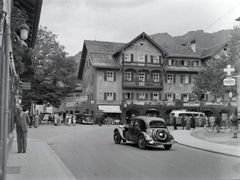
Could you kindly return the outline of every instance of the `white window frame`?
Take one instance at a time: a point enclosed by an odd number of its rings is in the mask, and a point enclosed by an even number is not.
[[[167,74],[167,83],[172,84],[173,82],[173,78],[174,78],[173,74]]]
[[[145,100],[146,96],[146,93],[139,93],[138,95],[138,99],[143,100]]]
[[[138,73],[138,79],[139,81],[143,81],[144,83],[145,79],[145,73],[141,72],[142,73]]]
[[[185,102],[189,101],[189,94],[183,94],[183,101]]]
[[[112,71],[107,71],[106,74],[106,80],[109,81],[114,81],[114,72]]]
[[[131,62],[130,55],[131,54],[124,54],[124,61],[127,62]]]
[[[131,81],[132,79],[131,74],[132,76],[131,72],[125,72],[125,74],[124,79],[128,81]]]
[[[109,101],[113,101],[114,99],[114,93],[110,92],[107,92],[106,95],[106,100]]]
[[[152,76],[154,82],[160,82],[160,75],[157,73],[153,73]]]
[[[138,60],[138,62],[140,62],[144,63],[145,61],[145,56],[141,54],[140,53]]]
[[[173,65],[173,60],[172,59],[168,59],[168,65],[171,66]]]
[[[153,95],[152,96],[154,97],[152,97],[154,101],[155,100],[159,100],[159,93],[153,93]]]
[[[174,95],[170,93],[168,94],[167,95],[167,100],[169,101],[173,101],[174,96],[172,96]]]
[[[159,56],[153,56],[153,64],[159,64],[160,63],[159,60]]]
[[[194,67],[198,67],[199,65],[199,61],[194,61],[193,64]]]
[[[189,75],[182,75],[182,80],[183,84],[189,84]]]

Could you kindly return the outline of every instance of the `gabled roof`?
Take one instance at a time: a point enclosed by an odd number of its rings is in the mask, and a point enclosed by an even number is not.
[[[197,52],[196,53],[190,48],[192,47],[186,46],[176,46],[162,45],[162,48],[166,50],[168,53],[168,57],[172,57],[185,58],[195,58],[199,59],[201,58],[199,54],[202,52],[202,49],[197,48]]]
[[[141,38],[145,38],[149,40],[153,45],[162,51],[167,55],[169,53],[166,51],[158,44],[144,32],[142,33],[131,41],[123,46],[123,47],[117,50],[114,54],[115,55],[119,53],[128,47],[137,40]]]
[[[218,44],[214,46],[204,50],[201,55],[202,60],[203,59],[207,58],[211,58],[215,55],[221,50],[229,43],[225,42],[224,43]]]

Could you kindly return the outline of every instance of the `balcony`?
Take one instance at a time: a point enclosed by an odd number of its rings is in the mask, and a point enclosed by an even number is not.
[[[158,82],[146,81],[141,81],[137,80],[135,81],[123,81],[123,88],[127,88],[142,89],[156,89],[160,90],[163,89],[163,83],[162,81]]]

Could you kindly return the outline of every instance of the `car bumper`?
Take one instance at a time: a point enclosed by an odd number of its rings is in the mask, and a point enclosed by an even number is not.
[[[165,145],[172,145],[178,142],[174,140],[171,140],[167,142],[161,142],[151,141],[147,141],[147,144],[151,146]]]

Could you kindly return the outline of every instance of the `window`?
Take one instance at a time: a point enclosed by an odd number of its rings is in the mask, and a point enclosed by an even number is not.
[[[182,75],[182,83],[185,84],[189,84],[189,75]]]
[[[174,96],[176,95],[172,94],[166,94],[166,99],[169,101],[173,101],[175,97]]]
[[[168,65],[171,66],[173,65],[174,60],[170,59],[168,61]]]
[[[173,75],[172,74],[168,74],[167,77],[167,83],[173,83]]]
[[[131,81],[132,77],[131,79],[131,73],[129,72],[125,72],[125,80],[130,81]]]
[[[153,63],[155,64],[159,64],[159,56],[153,56]]]
[[[116,98],[116,93],[111,92],[108,92],[104,93],[104,100],[111,101],[115,100]]]
[[[189,94],[182,94],[182,100],[185,102],[189,101],[189,96],[190,98]]]
[[[153,81],[155,82],[159,82],[160,81],[160,77],[159,74],[155,73],[153,73],[152,76]]]
[[[194,68],[195,67],[199,66],[199,61],[194,61],[193,64]]]
[[[145,81],[145,73],[139,73],[138,76],[139,81]]]
[[[126,62],[130,62],[131,60],[130,59],[130,55],[129,54],[125,54],[124,57],[124,61]]]
[[[139,62],[145,62],[144,55],[139,55],[138,63]]]
[[[105,73],[105,80],[108,81],[115,81],[115,73],[112,71],[108,71],[106,72]]]
[[[122,96],[126,99],[133,99],[133,93],[131,93],[127,92],[129,93],[124,93],[124,96]]]
[[[141,100],[145,100],[146,98],[146,94],[144,93],[138,93],[138,99]]]
[[[153,93],[152,101],[153,100],[159,100],[159,93]]]

